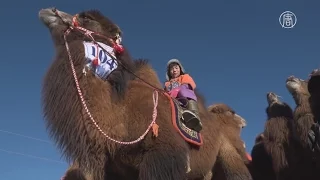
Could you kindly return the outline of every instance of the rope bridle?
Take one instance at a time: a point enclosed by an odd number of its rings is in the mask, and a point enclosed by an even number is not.
[[[91,31],[87,29],[80,26],[77,20],[78,15],[77,14],[74,16],[71,24],[67,22],[62,18],[57,9],[53,9],[53,11],[63,22],[70,27],[65,31],[64,36],[65,45],[68,55],[72,72],[76,86],[82,105],[90,119],[101,134],[102,134],[108,139],[116,143],[125,145],[134,144],[140,142],[147,134],[150,130],[152,128],[154,135],[158,137],[158,126],[156,123],[157,112],[158,98],[158,92],[165,93],[164,90],[158,88],[147,82],[136,75],[122,64],[121,62],[117,60],[116,56],[109,52],[103,47],[97,43],[93,36],[96,35],[108,40],[113,44],[113,48],[116,54],[121,54],[124,50],[122,46],[113,39],[102,35],[97,32]],[[72,30],[77,30],[84,35],[90,38],[93,42],[107,53],[112,59],[116,61],[132,74],[139,79],[150,86],[154,89],[153,94],[153,103],[154,105],[152,117],[152,121],[145,132],[141,136],[135,140],[131,141],[119,141],[110,137],[102,130],[93,117],[88,108],[79,84],[72,58],[67,40],[67,37]]]

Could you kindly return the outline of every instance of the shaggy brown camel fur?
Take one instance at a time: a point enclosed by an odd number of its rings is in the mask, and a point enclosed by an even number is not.
[[[234,145],[241,156],[242,157],[246,160],[247,160],[247,158],[243,142],[240,136],[241,135],[241,131],[247,124],[246,125],[246,120],[237,114],[235,112],[232,108],[225,104],[220,103],[222,104],[215,104],[208,107],[208,111],[218,116],[221,124],[224,128],[223,129],[224,136],[225,136],[229,139],[230,143]]]
[[[223,153],[229,158],[223,160],[229,173],[228,180],[238,180],[251,179],[249,172],[245,169],[240,172],[241,167],[234,167],[235,162],[243,160],[234,158],[233,153],[237,154],[230,147],[224,144],[224,136],[218,131],[223,128],[216,123],[203,104],[199,104],[200,116],[204,127],[201,132],[204,144],[199,148],[186,142],[173,126],[169,97],[161,91],[162,85],[156,73],[146,61],[140,61],[140,66],[134,66],[132,59],[128,56],[123,57],[116,55],[119,66],[104,81],[98,78],[91,72],[83,73],[85,65],[85,52],[83,46],[83,40],[90,40],[76,31],[72,31],[67,39],[76,74],[84,99],[87,103],[88,110],[92,113],[91,117],[81,105],[83,101],[79,97],[69,62],[67,50],[61,37],[69,25],[63,22],[71,23],[74,16],[58,11],[61,18],[56,14],[57,10],[53,9],[42,9],[39,14],[40,18],[49,29],[55,42],[56,58],[51,65],[44,79],[42,94],[43,109],[47,125],[51,135],[59,146],[64,156],[71,160],[77,160],[80,169],[90,174],[94,180],[113,179],[164,180],[195,179],[205,179],[207,174],[210,174],[217,158],[218,152]],[[77,16],[77,24],[84,28],[94,31],[93,38],[113,48],[112,40],[120,33],[120,29],[98,11],[84,11]],[[119,141],[133,141],[142,135],[146,130],[151,122],[154,103],[152,97],[156,91],[145,83],[150,82],[159,92],[159,100],[157,106],[157,116],[156,123],[160,126],[157,138],[150,132],[139,143],[127,145],[119,144],[110,140],[106,135]],[[134,76],[135,72],[139,72],[141,79]],[[110,38],[104,38],[94,33],[98,33]]]
[[[317,126],[313,127],[316,134],[318,134],[319,137],[320,135],[319,125],[320,123],[320,110],[319,112],[320,106],[320,69],[316,69],[311,72],[310,77],[308,85],[308,91],[310,94],[309,102],[311,107],[312,113],[313,114],[315,123],[317,123]],[[319,147],[320,145],[320,136],[317,140],[317,143]],[[319,152],[319,149],[318,150]]]
[[[228,136],[228,141],[223,143],[228,144],[232,144],[236,149],[240,156],[243,157],[245,163],[248,163],[248,159],[246,155],[244,143],[241,139],[240,134],[241,129],[243,129],[246,125],[246,121],[242,117],[237,114],[236,114],[234,110],[228,106],[224,104],[216,104],[208,107],[208,111],[216,115],[215,117],[219,117],[213,120],[218,121],[223,124],[224,130],[223,128],[223,133],[227,138]],[[215,165],[214,171],[214,175],[212,179],[217,180],[223,180],[227,178],[225,174],[226,173],[221,172],[223,171],[222,166],[219,161],[217,164],[219,165]],[[70,172],[74,173],[74,169],[79,165],[75,164],[74,164],[67,170],[66,174],[70,173]],[[200,97],[199,100],[203,102],[203,98]],[[138,72],[137,71],[137,75],[143,75]],[[221,157],[217,159],[224,159],[224,157]],[[231,132],[236,132],[234,133],[229,133]],[[208,178],[210,175],[209,173]],[[89,177],[88,179],[85,180],[89,180]]]
[[[243,142],[240,136],[241,130],[243,128],[246,126],[246,121],[242,117],[235,113],[233,109],[225,104],[215,104],[208,107],[208,111],[212,113],[217,118],[212,118],[216,121],[220,121],[222,128],[223,126],[222,133],[224,134],[225,140],[223,143],[230,147],[228,149],[232,148],[234,152],[238,152],[236,157],[236,153],[233,153],[234,159],[238,158],[238,159],[242,159],[242,162],[239,160],[235,163],[240,163],[233,166],[238,167],[245,168],[247,169],[245,165],[248,161],[247,155],[244,147]],[[219,154],[216,164],[213,170],[213,180],[223,180],[231,178],[227,176],[231,173],[227,172],[228,168],[223,168],[228,165],[224,162],[225,157],[223,157],[227,155],[223,150]],[[243,168],[238,170],[245,171]]]
[[[254,180],[276,180],[276,176],[273,170],[272,164],[272,160],[271,155],[267,153],[264,144],[264,137],[263,133],[262,133],[257,136],[255,140],[255,144],[252,149],[251,154],[252,158],[252,162],[249,164],[249,168],[251,173]]]
[[[310,129],[314,122],[314,118],[311,109],[310,105],[308,100],[309,100],[310,95],[308,91],[308,82],[293,76],[289,76],[286,81],[286,86],[288,90],[291,94],[296,103],[296,107],[294,111],[294,121],[295,137],[305,149],[309,149],[310,145],[308,137],[308,133]]]
[[[78,163],[76,162],[74,162],[67,170],[65,174],[61,180],[93,180],[91,176],[90,177],[90,173],[83,172],[80,168]]]
[[[291,94],[296,103],[296,107],[294,111],[294,120],[293,122],[294,136],[295,142],[294,140],[293,146],[295,146],[296,156],[294,159],[296,160],[296,167],[293,168],[297,169],[293,172],[295,179],[309,179],[316,178],[313,176],[314,172],[313,154],[311,149],[312,143],[312,139],[309,139],[310,136],[308,136],[311,128],[314,123],[314,118],[309,102],[310,94],[308,91],[308,81],[303,80],[293,76],[288,77],[286,82],[286,86],[288,90]]]
[[[319,177],[320,175],[320,109],[319,111],[320,105],[320,69],[314,69],[310,75],[310,77],[308,85],[308,91],[310,94],[309,102],[311,107],[312,113],[314,117],[314,121],[315,123],[311,128],[309,135],[315,138],[310,138],[314,141],[311,142],[313,142],[311,147],[314,153],[314,158],[316,167],[315,168],[315,177]]]
[[[264,135],[263,141],[267,153],[271,156],[273,169],[276,175],[276,180],[290,180],[292,179],[289,167],[291,166],[291,159],[295,157],[293,157],[293,149],[290,147],[292,140],[291,141],[292,134],[293,112],[291,108],[287,103],[280,101],[277,94],[271,92],[267,94],[268,107],[266,109],[268,119],[265,124],[265,128],[263,133]]]

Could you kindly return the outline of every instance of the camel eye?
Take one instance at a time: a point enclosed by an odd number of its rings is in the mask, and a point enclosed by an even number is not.
[[[80,16],[79,17],[83,19],[83,21],[87,22],[91,20],[93,20],[93,19],[90,15],[84,14],[80,14]]]
[[[87,22],[91,20],[91,18],[87,16],[84,16],[83,19],[86,23]]]

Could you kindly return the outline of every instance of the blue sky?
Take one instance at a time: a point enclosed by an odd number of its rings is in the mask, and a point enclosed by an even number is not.
[[[315,1],[278,0],[262,1],[251,0],[241,1],[184,1],[179,0],[171,1],[166,0],[158,1],[134,0],[118,1],[81,1],[64,1],[58,0],[54,2],[42,1],[22,1],[12,0],[7,2],[0,7],[2,41],[0,45],[2,56],[0,80],[1,84],[0,105],[1,118],[0,123],[0,175],[3,180],[37,179],[58,180],[63,174],[68,165],[60,157],[59,152],[51,141],[47,134],[42,117],[40,101],[40,93],[42,80],[45,72],[53,58],[54,53],[53,44],[47,28],[38,20],[38,11],[42,8],[54,6],[63,11],[73,14],[83,10],[97,8],[116,22],[124,30],[123,41],[133,56],[137,58],[148,58],[163,81],[166,62],[173,57],[180,59],[189,73],[193,76],[197,84],[198,89],[204,94],[209,104],[220,102],[228,104],[247,120],[248,124],[241,136],[246,141],[248,153],[250,152],[256,135],[263,130],[264,123],[266,119],[265,109],[267,104],[266,99],[266,92],[272,91],[282,96],[283,100],[294,106],[293,101],[285,87],[285,79],[292,74],[305,79],[314,68],[319,68],[320,26],[320,3]],[[296,26],[292,29],[283,29],[280,25],[278,19],[281,13],[287,10],[294,12],[298,20]],[[6,133],[4,131],[12,132],[40,139],[45,141],[37,140]]]

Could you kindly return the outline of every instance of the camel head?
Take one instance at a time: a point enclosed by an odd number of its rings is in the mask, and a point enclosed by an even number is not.
[[[113,41],[119,44],[121,43],[121,32],[120,28],[109,19],[101,14],[98,10],[94,10],[84,11],[79,13],[74,16],[62,11],[58,10],[55,8],[47,8],[39,11],[39,17],[42,22],[50,31],[52,35],[54,40],[56,40],[58,44],[63,44],[64,40],[62,37],[65,31],[71,26],[79,26],[83,28],[95,32],[91,35],[98,41],[102,41],[107,44],[109,44]],[[71,38],[68,38],[68,41],[81,40],[86,40],[90,41],[91,39],[88,37],[84,36],[84,34],[77,30],[73,30]],[[102,35],[100,36],[96,34]]]
[[[234,121],[241,129],[247,126],[246,120],[239,115],[235,113],[235,112],[232,108],[225,104],[215,104],[208,107],[208,111],[214,113],[226,115],[227,117],[231,117]]]
[[[308,81],[303,80],[298,78],[294,76],[289,76],[286,81],[286,87],[290,93],[294,96],[299,94],[303,94],[307,95],[309,94],[308,91]]]
[[[268,114],[268,119],[275,117],[287,117],[292,118],[293,116],[293,112],[291,108],[287,103],[283,102],[280,100],[278,95],[272,92],[268,92],[270,93],[267,93],[267,98],[268,106],[266,110],[267,116]]]
[[[293,76],[289,76],[286,81],[286,86],[287,90],[288,90],[294,99],[297,105],[298,105],[305,102],[303,101],[307,101],[308,97],[309,99],[310,94],[308,91],[308,81],[303,80]]]
[[[316,69],[314,70],[310,73],[310,77],[308,85],[308,92],[313,95],[315,95],[315,93],[320,94],[319,91],[320,93],[320,69]]]
[[[268,92],[270,93],[267,93],[267,101],[269,105],[270,106],[274,104],[279,104],[283,103],[279,100],[279,96],[276,94],[272,92]]]
[[[43,24],[49,28],[50,30],[62,28],[61,31],[65,30],[68,26],[72,24],[72,20],[73,16],[67,13],[60,11],[55,8],[47,8],[45,9],[41,9],[39,12],[39,17]]]
[[[49,30],[51,34],[54,44],[57,45],[64,44],[64,39],[63,37],[64,33],[69,27],[72,23],[73,16],[67,13],[60,11],[55,8],[45,8],[47,9],[42,9],[40,10],[38,15],[40,20]]]

